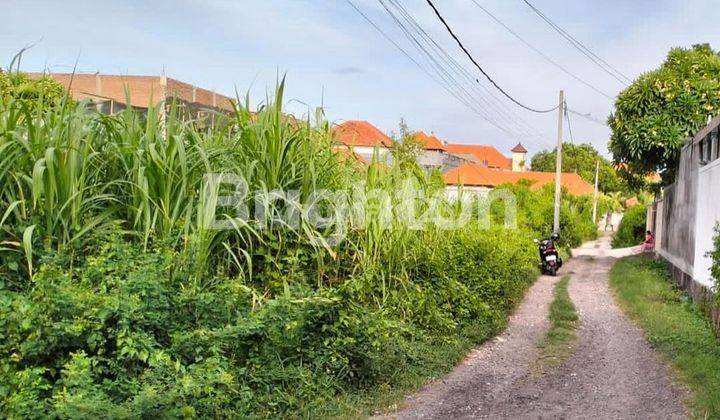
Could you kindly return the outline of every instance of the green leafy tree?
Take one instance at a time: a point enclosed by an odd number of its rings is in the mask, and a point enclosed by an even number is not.
[[[7,72],[0,70],[0,98],[6,100],[11,98],[29,101],[35,103],[40,99],[46,104],[53,103],[65,97],[66,92],[62,85],[48,77],[32,78],[24,73],[14,72]]]
[[[614,113],[609,117],[608,123],[612,131],[610,146],[616,163],[624,163],[630,173],[646,174],[654,171],[661,174],[665,183],[672,182],[675,176],[675,168],[684,139],[692,135],[707,122],[708,117],[717,114],[720,107],[720,56],[707,44],[700,44],[689,49],[675,48],[670,51],[666,60],[658,69],[644,74],[617,96]]]
[[[401,118],[399,125],[399,133],[391,133],[393,140],[393,145],[392,154],[394,159],[401,163],[402,166],[416,166],[416,162],[418,158],[423,152],[423,148],[419,141],[414,137],[413,133],[408,126],[404,119]]]
[[[594,183],[596,166],[596,162],[600,160],[599,183],[599,189],[605,193],[617,191],[625,192],[629,189],[628,185],[615,169],[610,161],[601,156],[599,152],[591,145],[586,143],[577,145],[570,143],[563,143],[563,157],[562,170],[565,172],[574,172],[579,174],[582,178],[591,183]],[[531,167],[533,171],[550,172],[555,171],[556,165],[557,148],[551,151],[546,150],[534,155],[531,161]]]

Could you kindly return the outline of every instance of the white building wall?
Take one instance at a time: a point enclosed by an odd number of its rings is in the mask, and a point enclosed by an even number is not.
[[[527,165],[527,160],[526,162],[527,154],[525,153],[520,153],[512,152],[512,171],[517,172],[525,172]]]
[[[706,166],[699,169],[698,178],[697,209],[695,233],[696,244],[695,248],[694,269],[693,277],[704,286],[712,287],[714,282],[711,276],[712,259],[706,254],[714,249],[714,227],[720,220],[720,186],[720,160],[716,160]]]
[[[485,197],[492,189],[487,187],[471,186],[466,186],[448,185],[445,189],[445,193],[447,198],[452,201],[458,200],[461,196],[464,199],[471,199],[478,196]]]
[[[381,147],[354,146],[344,146],[349,150],[350,150],[363,159],[368,162],[372,161],[375,154],[377,151],[377,156],[380,162],[386,163],[390,164],[392,160],[389,148]]]

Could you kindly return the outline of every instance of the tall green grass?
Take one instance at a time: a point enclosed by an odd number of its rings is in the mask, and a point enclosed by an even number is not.
[[[398,152],[392,161],[358,165],[335,154],[330,125],[320,109],[300,121],[283,113],[283,82],[254,110],[248,98],[238,100],[231,115],[218,115],[212,126],[187,118],[181,104],[170,103],[142,112],[131,109],[105,116],[63,95],[0,94],[0,411],[14,417],[273,417],[335,412],[330,407],[359,399],[364,411],[373,405],[361,396],[377,395],[379,389],[393,389],[392,396],[451,366],[466,349],[498,332],[536,274],[536,250],[531,238],[542,235],[551,222],[552,195],[518,186],[520,223],[517,229],[480,224],[476,215],[461,229],[448,229],[439,222],[415,227],[404,209],[411,189],[435,200],[414,199],[416,214],[428,212],[452,218],[462,214],[458,203],[443,199],[444,184],[438,173],[424,173],[410,156]],[[317,209],[325,216],[361,201],[364,205],[350,217],[316,225],[303,215],[291,220],[280,216],[296,212],[319,191],[352,191],[353,197],[321,202]],[[221,197],[237,192],[228,182],[215,189],[208,175],[225,173],[244,178],[249,192],[242,201],[249,216],[236,218],[237,209],[221,205]],[[567,200],[563,211],[569,216],[563,228],[572,241],[580,241],[588,214],[582,200]],[[213,229],[211,219],[228,222],[229,229]],[[258,209],[272,216],[258,220],[250,217]]]

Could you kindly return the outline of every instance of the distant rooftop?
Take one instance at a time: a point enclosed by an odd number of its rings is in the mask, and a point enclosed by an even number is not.
[[[444,174],[445,181],[447,185],[456,185],[475,186],[493,188],[503,184],[515,184],[522,180],[529,180],[532,184],[532,189],[538,189],[550,183],[554,183],[555,175],[553,172],[535,172],[529,171],[523,172],[501,171],[489,169],[476,164],[466,164],[449,171]],[[562,185],[570,193],[574,195],[579,195],[592,194],[594,190],[593,186],[575,173],[563,173],[561,179]]]
[[[508,158],[501,153],[493,146],[472,144],[449,144],[445,147],[447,151],[454,154],[470,154],[476,157],[481,163],[486,163],[488,168],[508,170],[512,169],[512,160]]]
[[[369,122],[360,120],[350,120],[334,126],[333,133],[334,139],[341,144],[348,146],[373,147],[390,148],[392,145],[392,140]]]
[[[442,141],[434,135],[428,135],[422,131],[420,131],[413,133],[413,137],[419,144],[424,150],[439,151],[445,151],[446,148]]]
[[[512,150],[511,148],[511,152],[516,153],[526,153],[528,152],[525,148],[521,143],[518,143]]]
[[[30,73],[30,77],[50,77],[65,87],[76,100],[90,99],[94,101],[112,101],[138,108],[148,108],[156,105],[167,98],[174,98],[200,106],[220,110],[233,111],[232,98],[225,96],[221,94],[164,76],[116,75],[77,73]]]

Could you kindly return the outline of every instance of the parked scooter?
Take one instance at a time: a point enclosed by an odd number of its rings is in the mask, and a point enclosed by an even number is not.
[[[536,239],[535,242],[539,246],[540,263],[543,274],[548,274],[552,276],[556,275],[558,269],[562,267],[563,262],[555,246],[555,242],[560,238],[559,234],[555,232],[551,235],[549,239],[545,239],[540,241]]]

